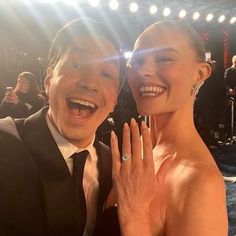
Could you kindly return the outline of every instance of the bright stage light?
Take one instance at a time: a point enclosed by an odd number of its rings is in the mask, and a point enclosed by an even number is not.
[[[113,10],[117,10],[119,7],[119,2],[115,0],[111,0],[109,3],[110,8]]]
[[[29,0],[22,0],[22,2],[26,4],[30,4],[32,2]]]
[[[130,59],[132,55],[132,51],[126,51],[128,52],[124,52],[124,56],[126,59]]]
[[[76,0],[64,0],[64,2],[63,0],[64,4],[69,5],[67,6],[77,7],[78,3],[78,1]]]
[[[218,18],[218,22],[222,23],[225,19],[225,17],[226,16],[222,15]]]
[[[200,13],[199,12],[195,12],[193,15],[193,20],[195,20],[199,19],[200,15]]]
[[[166,7],[165,9],[164,7],[163,14],[164,16],[168,16],[172,13],[171,12],[170,8]]]
[[[236,21],[236,17],[232,17],[230,20],[230,24],[234,24]]]
[[[206,21],[208,21],[208,22],[212,20],[214,17],[212,13],[209,13],[206,17]]]
[[[60,0],[38,0],[39,3],[55,3],[59,1]]]
[[[185,17],[187,13],[186,10],[181,10],[179,13],[179,17],[182,18],[184,18]]]
[[[137,11],[139,7],[137,3],[135,2],[133,2],[131,3],[129,8],[131,12],[136,12]]]
[[[93,7],[98,7],[100,2],[100,0],[89,0],[90,5]]]
[[[158,9],[156,5],[152,5],[152,7],[151,5],[149,10],[150,14],[155,14],[156,13]]]

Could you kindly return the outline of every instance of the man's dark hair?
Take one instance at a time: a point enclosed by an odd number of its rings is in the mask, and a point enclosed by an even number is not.
[[[49,52],[48,59],[49,62],[48,67],[54,67],[65,53],[68,49],[70,43],[80,36],[88,36],[92,38],[100,37],[107,40],[112,43],[112,44],[118,53],[118,59],[120,63],[120,88],[122,85],[124,80],[125,74],[125,62],[124,57],[120,55],[121,49],[121,43],[120,39],[116,33],[112,29],[105,25],[91,19],[87,18],[80,18],[69,22],[58,31],[53,41]]]
[[[92,38],[99,37],[103,38],[111,42],[116,49],[117,49],[118,53],[120,52],[120,42],[118,37],[113,30],[112,30],[106,26],[93,20],[86,18],[82,18],[80,19],[76,19],[68,23],[58,31],[52,43],[49,54],[48,58],[49,62],[49,66],[55,66],[59,60],[65,53],[67,50],[70,43],[74,40],[80,36],[85,36],[83,35],[89,36]]]

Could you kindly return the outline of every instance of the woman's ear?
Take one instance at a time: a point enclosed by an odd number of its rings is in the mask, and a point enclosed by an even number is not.
[[[200,63],[199,68],[199,74],[197,82],[199,81],[203,81],[203,82],[210,77],[212,70],[210,65],[208,64],[210,63],[204,62],[202,63]]]
[[[51,80],[53,71],[53,68],[52,67],[48,67],[47,69],[46,76],[44,82],[45,91],[47,96],[49,95],[49,92]]]
[[[198,95],[199,90],[204,83],[206,79],[208,79],[211,74],[211,70],[212,72],[211,66],[206,62],[202,62],[204,63],[199,63],[197,70],[197,78],[193,85],[192,86],[190,95],[196,97],[197,93]]]

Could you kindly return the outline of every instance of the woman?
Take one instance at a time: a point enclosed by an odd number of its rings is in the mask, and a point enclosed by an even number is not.
[[[205,61],[204,45],[197,33],[187,26],[174,22],[165,21],[151,25],[140,35],[135,44],[132,57],[128,65],[127,79],[137,105],[138,111],[143,115],[150,116],[150,133],[146,125],[142,122],[141,129],[143,144],[140,142],[138,125],[132,118],[130,128],[126,123],[123,130],[123,144],[121,162],[116,134],[112,133],[111,138],[111,143],[113,158],[113,172],[114,192],[116,198],[121,235],[147,236],[151,235],[198,236],[227,236],[227,216],[224,181],[210,153],[200,137],[194,126],[193,119],[193,106],[196,94],[203,83],[210,75],[212,69]],[[115,205],[112,201],[107,205]]]
[[[0,118],[7,117],[5,116],[10,116],[16,118],[22,118],[27,117],[42,108],[45,104],[45,100],[39,93],[37,82],[35,77],[33,73],[27,72],[22,72],[18,77],[16,85],[14,90],[13,93],[11,93],[7,92],[1,103],[0,108]]]

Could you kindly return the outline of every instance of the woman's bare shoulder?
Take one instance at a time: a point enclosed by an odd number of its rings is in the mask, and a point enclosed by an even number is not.
[[[217,168],[212,164],[206,164],[199,162],[193,162],[189,160],[181,160],[168,174],[166,177],[166,184],[165,195],[167,198],[166,213],[168,216],[167,223],[169,229],[175,228],[180,230],[176,235],[185,235],[183,232],[189,232],[186,235],[210,235],[211,229],[213,229],[214,235],[226,235],[227,227],[226,193],[223,177]],[[186,223],[186,227],[179,228],[178,226],[181,222],[177,219],[181,219]]]
[[[185,204],[186,199],[194,201],[198,198],[198,201],[200,201],[202,195],[206,198],[211,198],[216,200],[217,197],[224,198],[225,194],[225,189],[224,180],[222,175],[213,160],[205,163],[201,161],[195,161],[192,159],[183,158],[178,160],[177,160],[166,176],[166,189],[167,193],[172,199],[174,203],[179,204],[181,203]]]
[[[175,183],[181,186],[186,187],[190,187],[194,184],[199,184],[203,186],[211,185],[214,182],[219,182],[219,184],[224,182],[223,177],[214,161],[212,157],[209,158],[205,161],[192,158],[181,158],[177,159],[175,163],[173,164],[171,169],[169,171],[167,176],[167,180],[169,184]]]

